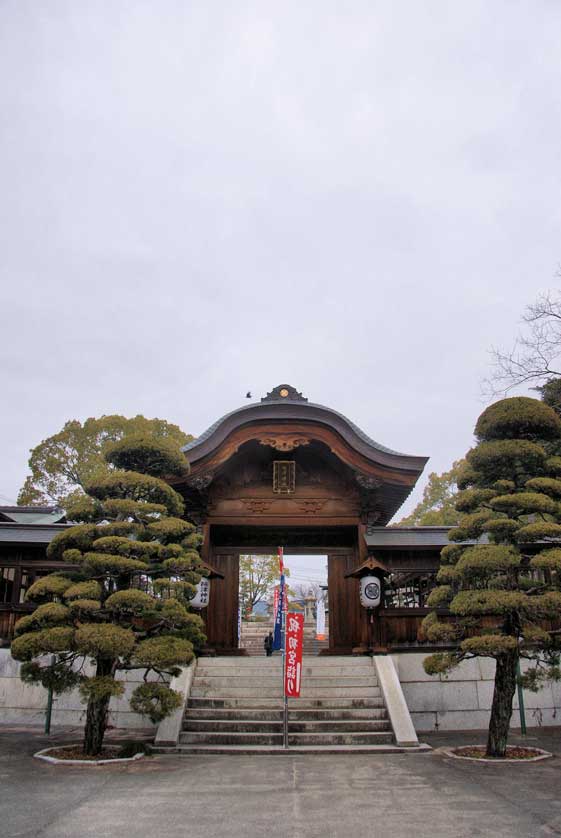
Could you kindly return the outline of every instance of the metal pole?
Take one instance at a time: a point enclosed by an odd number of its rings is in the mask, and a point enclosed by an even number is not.
[[[50,686],[47,691],[47,703],[45,719],[45,726],[44,731],[46,735],[50,735],[52,714],[53,698],[53,690]],[[56,656],[51,656],[51,667],[55,665],[56,660]]]
[[[527,731],[526,724],[525,709],[523,693],[523,688],[520,682],[521,675],[520,660],[518,657],[517,662],[517,666],[516,670],[517,674],[517,689],[518,693],[519,707],[521,730],[521,735],[526,735]]]
[[[285,575],[282,594],[281,629],[281,639],[282,661],[281,673],[282,683],[283,705],[283,749],[288,749],[288,700],[285,694],[285,670],[286,648],[286,607],[287,603],[286,590],[286,577]],[[282,553],[284,559],[284,553],[283,548],[280,548]],[[284,566],[283,568],[283,576],[284,574]]]
[[[286,696],[284,696],[283,724],[283,749],[289,749],[288,738],[288,700]]]
[[[282,680],[283,706],[283,748],[288,750],[288,700],[285,694],[285,674],[286,652],[286,579],[285,581],[282,608],[281,638],[282,658],[282,670],[281,674]]]

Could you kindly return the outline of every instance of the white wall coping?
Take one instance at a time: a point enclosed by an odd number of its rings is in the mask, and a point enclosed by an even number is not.
[[[373,659],[377,672],[379,682],[391,723],[397,745],[404,747],[418,746],[419,742],[403,692],[399,678],[392,658],[388,655],[375,655]]]
[[[155,745],[163,746],[176,745],[179,740],[187,700],[190,694],[192,684],[197,665],[197,659],[196,657],[188,667],[182,667],[179,675],[171,680],[170,688],[182,694],[183,698],[181,706],[174,711],[171,715],[162,720],[158,727],[155,738]]]

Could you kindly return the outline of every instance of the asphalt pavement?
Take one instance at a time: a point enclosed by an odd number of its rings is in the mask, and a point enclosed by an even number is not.
[[[435,749],[427,753],[365,755],[155,756],[122,766],[88,767],[53,766],[31,758],[42,747],[81,739],[77,730],[63,730],[47,738],[39,731],[0,725],[0,835],[4,838],[116,838],[124,835],[136,838],[193,838],[279,836],[286,838],[355,838],[458,838],[480,836],[519,838],[561,835],[561,728],[534,730],[524,740],[513,734],[512,743],[523,742],[555,752],[555,758],[532,764],[483,764],[453,760],[442,753],[443,747],[484,741],[484,732],[433,734],[421,737]]]

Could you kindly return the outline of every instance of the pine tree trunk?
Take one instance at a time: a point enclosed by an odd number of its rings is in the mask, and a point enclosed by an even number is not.
[[[91,697],[88,701],[83,746],[84,754],[91,756],[96,756],[100,754],[103,746],[104,737],[107,726],[107,720],[110,697],[98,699]],[[106,676],[112,674],[112,661],[105,659],[97,659],[96,676]]]
[[[488,734],[486,755],[490,757],[505,757],[508,735],[513,706],[513,700],[516,687],[517,652],[499,656],[496,660],[496,667],[493,699]]]

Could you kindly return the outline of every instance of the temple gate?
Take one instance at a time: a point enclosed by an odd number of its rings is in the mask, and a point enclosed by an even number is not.
[[[376,443],[345,417],[331,409],[310,402],[289,385],[278,385],[260,401],[230,412],[184,449],[191,466],[189,477],[169,481],[185,498],[189,514],[201,525],[204,536],[203,558],[219,575],[212,582],[210,602],[205,615],[208,646],[220,654],[238,654],[238,597],[240,553],[274,553],[279,544],[289,553],[328,555],[329,653],[346,654],[367,649],[372,628],[359,601],[358,579],[350,574],[369,557],[368,533],[385,525],[410,493],[428,458],[401,454]],[[386,642],[380,624],[376,629],[378,646]]]

